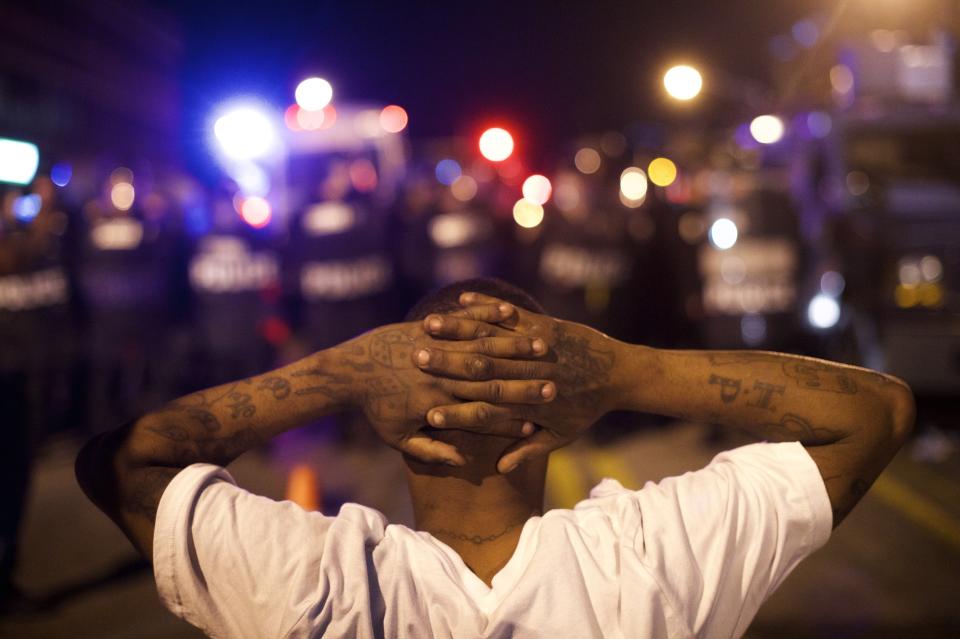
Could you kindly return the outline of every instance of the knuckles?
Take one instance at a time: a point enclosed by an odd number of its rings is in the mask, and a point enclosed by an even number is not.
[[[491,359],[485,356],[479,355],[468,359],[467,364],[467,373],[470,378],[474,380],[486,380],[490,378],[493,367],[493,363]]]

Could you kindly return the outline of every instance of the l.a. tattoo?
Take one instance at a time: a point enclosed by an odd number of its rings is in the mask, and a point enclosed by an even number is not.
[[[785,391],[785,386],[773,384],[759,381],[755,381],[753,389],[760,392],[754,397],[752,401],[748,402],[748,406],[760,408],[775,412],[776,408],[771,403],[773,394],[783,395]]]
[[[741,380],[719,376],[711,373],[708,383],[712,385],[719,385],[721,398],[722,402],[726,404],[732,403],[739,395],[741,387]]]
[[[783,364],[784,373],[789,377],[795,379],[799,387],[813,390],[817,390],[843,394],[855,394],[859,391],[854,381],[842,369],[817,362],[789,362]]]

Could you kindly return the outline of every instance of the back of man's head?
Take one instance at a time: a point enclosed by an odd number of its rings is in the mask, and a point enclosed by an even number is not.
[[[476,292],[501,299],[521,308],[537,313],[545,313],[543,308],[529,293],[518,287],[496,278],[477,278],[455,282],[428,294],[412,307],[406,317],[407,321],[421,320],[432,313],[448,313],[463,309],[458,300],[463,292]],[[462,469],[436,468],[416,463],[411,464],[411,469],[420,474],[460,474],[461,469],[465,475],[474,479],[489,474],[496,474],[496,462],[505,449],[518,440],[514,438],[486,435],[457,430],[437,430],[427,427],[434,437],[455,446],[468,460],[468,466]]]

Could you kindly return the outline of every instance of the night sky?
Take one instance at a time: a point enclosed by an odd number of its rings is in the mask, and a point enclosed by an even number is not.
[[[159,3],[181,23],[185,45],[183,71],[185,125],[190,139],[203,128],[208,112],[218,101],[240,93],[257,93],[281,102],[290,100],[297,81],[312,73],[331,80],[338,99],[401,103],[411,115],[409,134],[420,138],[472,133],[493,120],[515,126],[539,155],[552,150],[559,142],[579,134],[671,118],[659,82],[665,65],[680,60],[765,82],[769,81],[769,37],[787,31],[794,21],[826,6],[822,0],[723,0],[640,2],[486,2],[374,3],[355,1],[331,2],[237,2],[178,0]],[[706,118],[725,108],[719,100],[707,96],[698,107]]]

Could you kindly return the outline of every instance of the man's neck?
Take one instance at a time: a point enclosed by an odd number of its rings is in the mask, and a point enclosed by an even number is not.
[[[459,469],[431,474],[425,474],[408,469],[408,481],[413,502],[416,528],[429,533],[455,550],[471,570],[489,585],[492,578],[507,562],[515,550],[524,524],[529,518],[542,513],[545,465],[531,464],[506,476],[500,475],[473,476]]]

